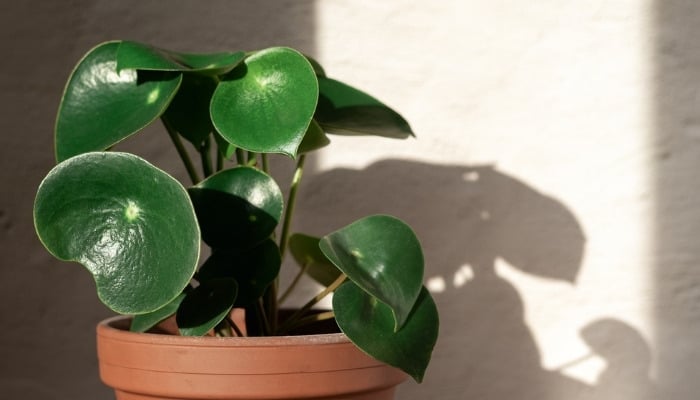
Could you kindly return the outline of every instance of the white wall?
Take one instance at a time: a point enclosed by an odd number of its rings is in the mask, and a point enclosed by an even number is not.
[[[51,126],[63,82],[77,58],[96,42],[114,38],[137,39],[180,50],[213,50],[287,44],[317,56],[330,75],[365,89],[402,112],[416,131],[416,140],[332,137],[335,145],[313,160],[303,186],[297,227],[310,233],[323,233],[365,213],[395,213],[413,225],[426,247],[427,279],[441,310],[442,332],[425,384],[402,386],[399,399],[693,399],[700,388],[696,370],[700,365],[700,276],[698,272],[700,215],[694,198],[697,190],[700,52],[695,44],[700,30],[700,5],[692,0],[492,1],[462,0],[225,2],[201,2],[83,1],[2,6],[2,51],[9,55],[0,77],[4,109],[0,172],[5,189],[0,197],[0,245],[5,256],[0,275],[7,290],[0,293],[0,317],[10,328],[0,332],[0,385],[11,398],[94,398],[110,395],[96,380],[92,336],[94,322],[108,313],[96,302],[88,276],[52,261],[38,245],[31,224],[31,202],[38,181],[51,165]],[[173,170],[163,137],[154,135],[135,144]],[[313,213],[327,217],[321,222],[306,219]],[[61,364],[61,357],[71,357],[70,369]]]
[[[444,324],[432,370],[424,386],[405,388],[402,398],[426,398],[435,390],[441,399],[486,398],[622,398],[619,391],[630,391],[632,399],[654,384],[653,358],[645,356],[655,341],[653,253],[655,206],[653,189],[654,123],[653,4],[638,1],[616,2],[509,1],[387,2],[358,1],[318,3],[317,53],[332,73],[366,87],[406,114],[419,138],[408,142],[337,140],[341,148],[321,158],[320,169],[352,168],[369,179],[379,176],[395,182],[369,185],[375,191],[354,195],[345,203],[351,208],[399,213],[414,224],[428,245],[429,282],[434,285]],[[589,336],[606,335],[603,343],[587,343],[582,335],[590,330]],[[638,340],[630,355],[622,342]],[[402,160],[372,164],[387,157]],[[632,367],[635,376],[623,376]]]

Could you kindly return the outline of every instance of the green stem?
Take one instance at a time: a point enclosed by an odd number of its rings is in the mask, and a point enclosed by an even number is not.
[[[169,123],[166,118],[161,117],[161,121],[162,121],[179,155],[182,160],[184,165],[193,184],[197,184],[200,180],[195,168],[178,134],[174,127]]]
[[[235,152],[236,156],[237,163],[240,165],[244,165],[245,163],[245,155],[244,150],[240,149],[241,148],[236,148]]]
[[[305,263],[299,271],[289,286],[285,291],[280,297],[278,301],[278,305],[284,303],[288,297],[294,290],[303,275],[305,274],[309,267],[310,263]]]
[[[312,314],[302,318],[298,319],[295,323],[290,325],[287,332],[290,332],[305,325],[320,321],[331,319],[335,317],[334,311],[325,311],[316,314]]]
[[[274,312],[275,315],[268,314],[265,309],[264,302],[261,297],[256,303],[258,316],[262,325],[265,336],[269,336],[274,331],[274,327],[271,321],[274,321],[269,317],[275,317],[275,326],[277,317],[276,312],[276,308]]]
[[[245,163],[249,166],[254,167],[257,165],[257,160],[256,155],[254,152],[248,151],[247,154],[247,163]]]
[[[287,207],[284,219],[279,245],[281,257],[284,260],[292,217],[295,207],[297,193],[300,182],[302,178],[305,159],[306,155],[300,155],[290,187],[287,203]]]
[[[345,274],[341,274],[337,279],[298,310],[289,317],[282,325],[279,330],[281,333],[288,332],[290,327],[295,326],[298,322],[311,308],[317,304],[328,295],[334,291],[344,282],[347,277]]]
[[[262,158],[262,162],[263,172],[270,174],[269,173],[270,169],[268,157],[267,153],[262,153],[261,158]]]
[[[216,166],[216,168],[217,172],[222,171],[224,168],[224,155],[221,149],[217,149]]]
[[[205,177],[212,175],[213,171],[211,156],[211,146],[210,137],[208,136],[202,144],[199,151],[201,158],[202,166]]]
[[[230,316],[227,316],[226,319],[229,325],[238,337],[243,337],[245,336],[234,321],[232,319]]]

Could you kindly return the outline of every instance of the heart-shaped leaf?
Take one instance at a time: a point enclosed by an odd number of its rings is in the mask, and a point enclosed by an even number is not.
[[[167,318],[175,314],[180,304],[186,295],[182,293],[169,303],[159,309],[149,313],[137,315],[133,316],[129,331],[136,332],[145,332]]]
[[[320,238],[314,237],[298,233],[296,233],[290,236],[288,244],[291,252],[295,260],[300,267],[306,268],[306,273],[316,281],[325,286],[331,285],[341,275],[341,271],[322,253],[319,247]]]
[[[410,227],[397,218],[384,215],[376,215],[363,218],[321,239],[320,248],[327,258],[332,262],[356,284],[371,295],[389,306],[394,313],[395,321],[394,331],[398,331],[407,319],[421,290],[424,270],[424,260],[419,241]]]
[[[237,284],[235,280],[224,278],[211,280],[204,282],[193,290],[187,293],[177,312],[176,321],[180,334],[184,336],[200,336],[204,335],[214,328],[230,313],[237,295]]]
[[[192,205],[186,191],[175,179],[135,155],[123,153],[97,152],[76,156],[57,165],[47,176],[39,187],[34,206],[34,220],[39,237],[48,250],[59,259],[80,262],[93,274],[100,299],[114,311],[125,314],[140,314],[157,310],[174,299],[189,282],[197,267],[200,245],[200,234]]]
[[[119,42],[107,42],[92,49],[79,63],[71,75],[63,95],[56,122],[55,143],[56,157],[59,162],[85,152],[105,150],[143,128],[159,117],[164,111],[177,91],[181,81],[181,74],[176,72],[142,71],[127,69],[117,72],[116,65],[116,56]]]
[[[248,167],[239,167],[222,171],[207,178],[189,190],[202,231],[203,240],[214,248],[245,248],[261,242],[271,236],[281,217],[283,205],[283,197],[281,191],[273,179],[262,171]]]
[[[215,91],[211,104],[211,116],[215,127],[224,138],[235,146],[249,151],[268,153],[280,153],[295,157],[314,112],[318,98],[318,83],[313,68],[303,55],[292,49],[281,47],[262,50],[253,54],[224,78]]]
[[[204,54],[180,53],[154,47],[141,43],[130,41],[122,41],[118,50],[118,70],[131,69],[194,72],[210,75],[219,75],[227,73],[237,66],[245,58],[245,52],[225,52]]]
[[[318,77],[320,94],[315,118],[324,129],[330,133],[345,135],[372,135],[402,139],[414,135],[407,121],[398,113],[371,96],[357,89],[336,80],[323,77]]]
[[[422,381],[438,336],[439,319],[436,306],[427,290],[423,287],[407,322],[398,332],[394,332],[394,319],[391,310],[384,304],[371,296],[351,282],[346,282],[337,289],[333,298],[333,307],[338,325],[353,343],[372,357],[402,370],[411,376],[418,382]]]
[[[273,239],[268,239],[252,248],[243,250],[232,250],[214,249],[213,253],[202,266],[195,277],[202,282],[213,279],[226,278],[233,278],[238,284],[238,294],[235,305],[237,307],[244,307],[251,304],[261,297],[270,284],[279,275],[281,260],[279,249]]]

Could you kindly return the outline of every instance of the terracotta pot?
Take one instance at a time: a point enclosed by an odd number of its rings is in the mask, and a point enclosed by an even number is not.
[[[97,328],[97,341],[100,375],[103,382],[115,390],[117,400],[195,399],[296,399],[393,400],[396,386],[407,378],[402,372],[379,362],[360,351],[342,333],[298,336],[234,338],[204,337],[187,337],[148,333],[128,332],[129,321],[128,317],[116,317],[101,322]]]

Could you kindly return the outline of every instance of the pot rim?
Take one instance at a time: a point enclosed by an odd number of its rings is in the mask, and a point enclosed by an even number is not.
[[[96,329],[98,335],[115,340],[122,340],[139,343],[177,345],[203,347],[261,347],[334,345],[350,343],[349,338],[343,333],[332,333],[297,335],[277,336],[218,337],[214,336],[183,336],[145,332],[129,332],[127,323],[132,317],[123,315],[119,315],[99,321]]]

